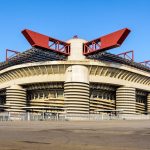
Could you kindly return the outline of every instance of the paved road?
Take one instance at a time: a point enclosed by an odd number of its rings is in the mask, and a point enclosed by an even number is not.
[[[139,121],[132,121],[120,120],[116,121],[110,120],[112,121],[108,121],[88,122],[75,121],[67,122],[69,121],[55,122],[50,121],[26,122],[15,121],[7,122],[0,122],[0,150],[150,150],[150,121],[143,120]]]

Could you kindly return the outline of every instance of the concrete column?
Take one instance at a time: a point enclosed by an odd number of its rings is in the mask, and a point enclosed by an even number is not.
[[[6,111],[13,112],[24,112],[26,111],[21,108],[26,106],[26,90],[21,87],[22,86],[16,85],[14,85],[6,89],[6,103],[5,105],[11,108],[6,109]]]
[[[74,38],[66,42],[70,43],[70,49],[71,49],[69,57],[68,55],[68,60],[85,60],[86,58],[84,54],[83,56],[83,43],[88,42],[82,39]]]
[[[69,67],[68,67],[66,71],[66,77],[64,87],[64,91],[65,105],[65,109],[67,114],[88,114],[89,112],[89,77],[88,68],[84,66],[80,65],[73,65]]]
[[[119,87],[116,92],[116,109],[119,110],[123,110],[123,112],[121,113],[126,114],[135,114],[136,110],[136,97],[135,88],[129,87]]]
[[[150,92],[147,97],[147,111],[149,115],[150,113]]]

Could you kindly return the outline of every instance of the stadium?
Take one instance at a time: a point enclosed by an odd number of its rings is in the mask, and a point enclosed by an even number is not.
[[[26,29],[22,31],[23,34],[32,47],[24,52],[19,52],[12,50],[6,50],[6,61],[0,63],[0,112],[8,112],[14,114],[19,114],[29,112],[39,113],[46,112],[70,115],[75,114],[79,115],[94,114],[108,114],[112,113],[116,114],[118,113],[128,115],[136,115],[141,114],[146,115],[150,113],[150,69],[148,65],[149,61],[138,63],[134,61],[133,51],[130,51],[116,55],[109,52],[112,48],[120,47],[130,32],[130,30],[126,28],[114,32],[90,41],[86,41],[75,36],[71,39],[65,42],[39,33]],[[9,52],[15,53],[14,57],[8,57]]]

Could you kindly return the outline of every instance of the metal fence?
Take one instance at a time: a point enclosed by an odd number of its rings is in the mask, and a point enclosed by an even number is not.
[[[8,121],[9,119],[9,113],[5,112],[6,113],[0,113],[0,121]]]
[[[0,121],[12,121],[16,120],[21,121],[37,121],[52,120],[57,120],[55,121],[60,120],[65,120],[65,116],[63,115],[61,115],[57,113],[28,113],[30,112],[24,113],[17,113],[3,112],[5,113],[0,113]]]
[[[102,114],[70,114],[64,115],[66,114],[52,113],[28,113],[30,112],[24,113],[18,113],[2,112],[4,113],[0,113],[0,121],[11,121],[15,120],[24,121],[49,121],[47,120],[60,121],[77,120],[93,121],[110,120],[142,120],[146,120],[150,119],[150,115],[125,115],[117,114],[119,115]]]

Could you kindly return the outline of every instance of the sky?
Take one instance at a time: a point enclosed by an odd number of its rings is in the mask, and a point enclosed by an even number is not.
[[[131,32],[121,47],[109,50],[109,52],[117,54],[126,51],[130,50],[134,50],[135,60],[136,62],[140,62],[146,60],[150,60],[150,0],[0,0],[0,61],[5,61],[5,49],[18,50],[16,51],[22,52],[30,48],[32,48],[21,33],[22,29],[28,29],[53,37],[65,41],[71,38],[76,34],[80,38],[88,40],[88,41],[99,37],[126,27],[131,30]]]

